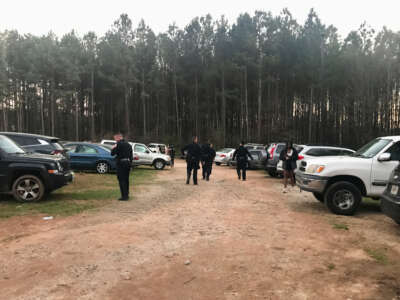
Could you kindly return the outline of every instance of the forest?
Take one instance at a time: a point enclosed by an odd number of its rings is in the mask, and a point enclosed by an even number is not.
[[[299,24],[288,10],[284,9],[278,16],[265,11],[239,15],[231,25],[224,16],[214,19],[211,15],[195,18],[183,28],[171,24],[166,32],[156,33],[142,20],[132,21],[127,14],[122,14],[102,37],[91,31],[81,36],[74,30],[60,37],[51,32],[42,36],[21,34],[14,30],[0,32],[0,130],[36,133],[60,137],[65,140],[97,140],[111,137],[114,132],[121,131],[131,140],[145,142],[185,143],[196,133],[202,140],[210,139],[219,146],[232,146],[241,140],[264,143],[290,140],[301,143],[346,146],[356,148],[376,136],[400,134],[400,33],[384,27],[377,32],[364,23],[344,37],[340,36],[335,25],[325,25],[312,8],[304,24]]]

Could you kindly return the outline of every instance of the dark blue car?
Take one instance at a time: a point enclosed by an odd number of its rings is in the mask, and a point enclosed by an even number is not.
[[[90,143],[78,142],[72,142],[64,145],[65,148],[67,148],[70,159],[70,165],[72,169],[77,170],[94,170],[101,174],[107,173],[116,168],[116,163],[115,159],[111,154],[111,149],[103,145]]]

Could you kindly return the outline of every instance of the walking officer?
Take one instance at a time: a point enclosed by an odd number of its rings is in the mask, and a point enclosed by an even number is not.
[[[248,150],[244,147],[244,142],[241,142],[239,148],[236,149],[233,155],[233,159],[234,161],[236,157],[237,163],[237,171],[239,181],[242,178],[244,182],[246,179],[246,171],[248,160],[248,156],[252,161],[253,159],[251,155]]]
[[[216,154],[215,150],[213,149],[213,145],[208,143],[209,144],[205,144],[202,150],[203,150],[203,160],[204,158],[203,167],[203,179],[209,181],[210,176],[212,172],[212,165],[215,158]]]
[[[123,138],[122,133],[114,134],[114,140],[118,143],[112,148],[111,155],[116,157],[116,166],[117,176],[119,183],[121,194],[121,198],[118,199],[121,201],[127,201],[129,198],[129,177],[132,163],[133,159],[133,155],[132,146],[127,142]]]
[[[192,143],[182,148],[182,153],[184,156],[184,152],[187,151],[186,159],[187,165],[187,179],[186,184],[190,184],[190,178],[193,170],[193,181],[194,185],[197,185],[197,174],[199,167],[199,165],[201,158],[202,151],[198,143],[198,139],[195,135],[192,140]]]

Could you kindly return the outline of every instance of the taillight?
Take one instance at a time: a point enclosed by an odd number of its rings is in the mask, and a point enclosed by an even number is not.
[[[64,152],[61,150],[55,150],[50,153],[53,155],[61,154]]]
[[[221,154],[220,157],[225,158],[227,156],[225,154]]]
[[[134,156],[133,160],[139,160],[139,157],[138,156]]]
[[[272,146],[270,153],[271,159],[273,159],[273,154],[276,147],[275,145],[273,148]]]
[[[298,160],[303,160],[304,158],[304,156],[300,155],[298,156]]]
[[[233,155],[233,154],[231,152],[230,157],[231,159]]]

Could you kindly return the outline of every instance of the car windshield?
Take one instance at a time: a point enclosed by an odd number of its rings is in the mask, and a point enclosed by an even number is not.
[[[392,140],[386,139],[375,139],[364,146],[354,153],[352,156],[356,157],[371,158],[375,156],[389,144],[393,141]]]
[[[23,149],[22,149],[12,141],[8,138],[4,136],[0,136],[0,149],[1,149],[8,154],[21,154],[25,153]]]

